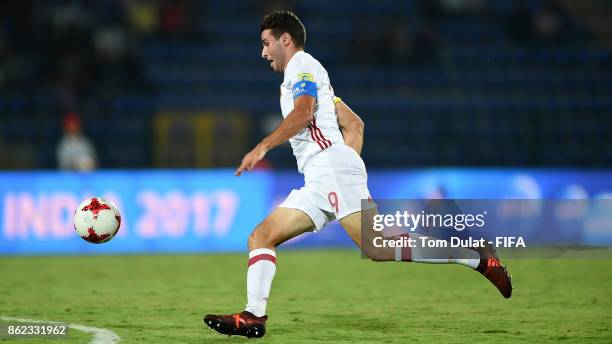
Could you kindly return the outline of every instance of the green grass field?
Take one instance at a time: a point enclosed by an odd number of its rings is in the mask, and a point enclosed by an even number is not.
[[[281,251],[269,305],[268,333],[260,343],[467,343],[528,343],[561,342],[565,343],[612,342],[612,261],[600,259],[513,260],[506,262],[514,278],[515,294],[507,301],[479,274],[464,267],[397,263],[376,263],[360,259],[358,251]],[[110,329],[121,337],[121,343],[245,343],[247,338],[222,336],[204,327],[201,318],[205,312],[239,312],[245,304],[246,254],[138,256],[52,257],[0,257],[0,316],[60,321]],[[67,338],[53,340],[54,343],[88,343],[92,336],[72,330]],[[49,342],[38,338],[9,340],[18,343]]]

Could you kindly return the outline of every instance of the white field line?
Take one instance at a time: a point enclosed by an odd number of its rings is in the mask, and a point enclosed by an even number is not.
[[[93,338],[90,344],[113,344],[119,342],[120,338],[118,335],[111,331],[106,329],[86,326],[72,323],[68,323],[69,329],[73,329],[84,332],[93,334]],[[0,320],[7,321],[11,321],[29,323],[60,323],[55,321],[47,321],[31,319],[21,318],[12,317],[0,316]]]

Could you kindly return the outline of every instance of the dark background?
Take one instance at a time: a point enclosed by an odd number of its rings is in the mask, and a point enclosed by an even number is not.
[[[260,56],[259,23],[264,14],[278,9],[295,11],[307,28],[306,49],[327,68],[336,93],[366,121],[366,140],[363,155],[368,167],[459,166],[612,167],[612,54],[612,8],[609,1],[543,1],[428,0],[338,1],[309,0],[297,1],[139,1],[133,0],[57,1],[4,1],[0,6],[0,169],[56,169],[55,148],[62,134],[62,119],[67,112],[76,112],[82,118],[85,134],[93,140],[101,168],[198,167],[235,166],[244,153],[281,119],[278,97],[281,76],[272,72]],[[270,153],[266,166],[294,168],[295,164],[287,145]]]

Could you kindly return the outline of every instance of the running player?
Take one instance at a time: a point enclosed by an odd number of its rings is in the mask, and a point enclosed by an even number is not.
[[[228,315],[205,315],[204,323],[221,334],[261,337],[265,334],[266,306],[276,268],[276,247],[291,238],[309,231],[319,231],[332,220],[338,220],[356,244],[361,246],[361,199],[371,199],[368,189],[365,165],[359,154],[363,143],[363,121],[343,102],[336,98],[327,72],[315,58],[304,51],[306,32],[303,24],[293,12],[274,12],[264,17],[260,27],[263,58],[267,60],[274,71],[284,74],[280,99],[283,120],[278,127],[245,156],[236,171],[236,175],[252,170],[268,151],[289,140],[296,158],[299,172],[304,174],[305,184],[301,189],[292,191],[284,202],[257,226],[248,238],[247,304],[244,312]],[[432,259],[426,250],[379,249],[375,250],[362,247],[363,254],[376,261],[409,261],[431,263],[454,263],[466,265],[480,272],[492,282],[505,297],[510,297],[512,289],[510,277],[491,248],[477,250],[463,249],[451,254],[462,259]],[[376,211],[373,206],[369,211]]]

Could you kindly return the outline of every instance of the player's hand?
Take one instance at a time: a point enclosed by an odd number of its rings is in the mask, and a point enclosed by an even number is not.
[[[254,149],[244,156],[240,165],[235,172],[235,176],[240,176],[243,171],[250,171],[256,166],[258,162],[264,158],[268,150],[261,144],[258,144]]]

